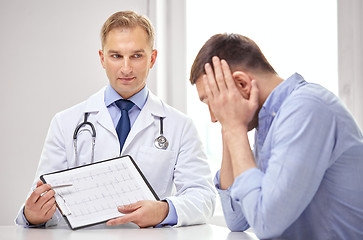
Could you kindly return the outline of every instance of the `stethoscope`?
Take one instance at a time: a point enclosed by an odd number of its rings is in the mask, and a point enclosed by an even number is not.
[[[94,162],[94,151],[96,136],[96,131],[94,126],[91,122],[87,121],[88,117],[90,113],[88,112],[84,114],[84,121],[78,125],[75,129],[73,136],[73,140],[75,155],[75,160],[77,164],[78,162],[77,139],[79,133],[83,131],[89,131],[92,136],[92,151],[91,162]],[[160,117],[160,136],[159,136],[154,140],[154,144],[156,148],[161,149],[167,149],[169,143],[165,136],[163,134],[163,117]],[[88,126],[86,125],[90,126],[91,130],[87,128],[80,129],[83,127]]]
[[[167,149],[168,145],[169,144],[167,139],[166,138],[163,134],[163,119],[164,118],[160,117],[160,136],[159,136],[154,140],[154,144],[156,148],[161,149],[165,149],[163,150]]]
[[[88,117],[90,113],[88,112],[87,111],[84,115],[84,121],[77,126],[74,132],[73,136],[73,140],[75,155],[75,160],[77,165],[78,163],[78,156],[77,145],[77,141],[78,133],[82,132],[83,131],[87,131],[91,133],[92,137],[92,152],[91,161],[93,164],[94,160],[94,151],[96,136],[96,131],[94,126],[91,122],[87,121]],[[90,126],[91,130],[90,130],[87,128],[80,129],[83,127],[88,126],[86,125]]]

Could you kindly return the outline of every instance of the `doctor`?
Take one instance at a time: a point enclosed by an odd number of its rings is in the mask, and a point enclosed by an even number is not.
[[[149,71],[155,64],[157,52],[153,47],[154,41],[154,31],[149,19],[130,11],[114,13],[104,24],[101,31],[102,50],[99,51],[100,60],[109,80],[109,84],[85,101],[59,113],[53,119],[44,146],[32,189],[16,220],[17,224],[25,226],[52,226],[63,220],[55,205],[54,192],[49,185],[39,181],[39,175],[78,166],[123,155],[131,155],[162,201],[142,201],[124,206],[119,206],[118,210],[126,215],[109,221],[107,225],[115,225],[132,222],[142,227],[171,225],[178,226],[204,223],[213,214],[215,202],[215,192],[212,184],[210,170],[197,131],[191,120],[153,95],[146,85],[146,81]],[[116,130],[122,114],[127,111],[131,129],[123,143]],[[132,102],[130,109],[121,111],[116,102],[121,99],[126,99]]]

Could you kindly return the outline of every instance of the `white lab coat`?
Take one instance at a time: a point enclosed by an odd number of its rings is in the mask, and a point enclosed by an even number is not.
[[[167,198],[175,205],[178,218],[177,226],[204,223],[213,214],[215,203],[215,192],[212,182],[211,172],[199,137],[192,120],[163,102],[149,91],[149,97],[131,129],[126,141],[121,155],[131,155],[161,200]],[[96,139],[94,155],[95,162],[119,156],[120,147],[116,131],[108,111],[104,103],[104,88],[87,100],[55,115],[52,121],[47,135],[33,186],[34,190],[40,175],[77,166],[73,144],[73,134],[77,125],[83,122],[84,112],[91,112],[87,120],[93,123],[96,130]],[[78,136],[78,150],[80,166],[91,162],[91,137],[89,133],[81,132]],[[163,135],[170,141],[167,150],[157,149],[154,145],[154,139],[160,135],[160,122],[159,117],[164,117],[163,124]],[[53,225],[62,219],[58,211],[46,225]],[[15,222],[21,225],[26,224],[22,217],[22,207]]]

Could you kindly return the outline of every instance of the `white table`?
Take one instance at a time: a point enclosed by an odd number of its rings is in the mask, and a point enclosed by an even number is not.
[[[0,226],[0,238],[6,240],[59,240],[111,240],[115,239],[134,240],[185,240],[189,239],[216,240],[253,240],[258,239],[253,232],[231,232],[228,228],[211,224],[205,224],[192,226],[173,228],[153,228],[139,229],[136,225],[130,224],[121,225],[113,227],[109,227],[105,225],[99,225],[73,231],[66,226],[60,226],[55,228],[39,229],[24,228],[19,226]]]

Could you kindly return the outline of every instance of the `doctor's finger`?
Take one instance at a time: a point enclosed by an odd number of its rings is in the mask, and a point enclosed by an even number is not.
[[[135,215],[136,215],[134,211],[133,213],[127,214],[126,214],[123,216],[113,219],[109,220],[106,224],[110,226],[114,225],[118,225],[127,223],[135,221]]]
[[[128,213],[134,212],[135,211],[141,207],[143,202],[139,201],[138,202],[126,205],[122,205],[118,207],[118,211],[125,214]]]
[[[39,205],[41,208],[45,208],[43,207],[47,205],[46,204],[53,204],[55,203],[55,199],[54,197],[55,193],[54,190],[51,190],[49,191],[40,197],[36,204],[40,204]]]
[[[226,77],[223,67],[222,69],[221,60],[216,56],[215,55],[212,59],[213,64],[214,68],[215,79],[218,87],[220,91],[225,91],[223,90],[227,89],[226,82]]]
[[[37,187],[39,187],[44,184],[40,179],[37,183]]]
[[[42,205],[41,210],[45,215],[55,206],[56,206],[56,202],[54,198],[50,199],[48,199],[50,200],[46,202]]]
[[[41,207],[47,202],[51,199],[54,198],[55,193],[54,190],[50,189],[51,190],[44,192],[46,193],[41,194],[37,201],[36,200],[35,205],[37,205]]]
[[[34,189],[34,190],[31,194],[28,199],[29,203],[31,203],[35,204],[43,194],[50,190],[51,188],[49,184],[44,184],[40,186]]]
[[[52,205],[52,207],[45,213],[45,217],[46,219],[50,219],[54,214],[57,208],[56,204]]]

